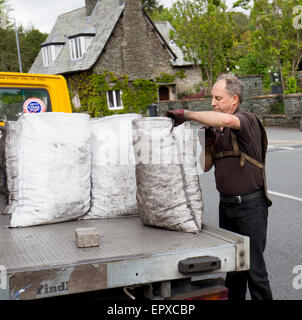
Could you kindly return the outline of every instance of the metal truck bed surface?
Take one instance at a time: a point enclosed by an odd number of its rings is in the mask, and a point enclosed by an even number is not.
[[[203,256],[215,256],[221,260],[221,268],[214,273],[238,270],[245,270],[249,268],[249,238],[220,229],[203,226],[201,233],[193,234],[166,230],[142,225],[140,217],[94,220],[79,220],[47,225],[14,229],[8,228],[10,216],[0,215],[0,254],[1,276],[0,299],[34,299],[52,296],[134,285],[187,277],[178,271],[178,262],[184,259]],[[101,243],[100,247],[78,248],[75,243],[75,228],[95,227],[101,235]]]

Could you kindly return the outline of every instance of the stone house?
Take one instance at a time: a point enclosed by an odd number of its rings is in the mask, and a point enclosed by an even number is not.
[[[140,0],[85,0],[85,7],[60,15],[47,39],[41,46],[41,50],[31,68],[29,72],[33,73],[56,74],[62,74],[68,81],[73,75],[89,71],[99,75],[108,70],[117,76],[122,75],[127,75],[130,82],[139,78],[155,81],[159,84],[158,100],[176,100],[177,94],[187,91],[200,83],[201,79],[199,71],[194,65],[185,61],[181,51],[169,38],[169,30],[173,27],[167,22],[153,23],[144,11]],[[108,91],[108,108],[113,110],[123,108],[120,93],[116,90]],[[75,94],[73,102],[78,107],[79,100]],[[167,78],[162,75],[170,75],[170,81],[161,80]]]

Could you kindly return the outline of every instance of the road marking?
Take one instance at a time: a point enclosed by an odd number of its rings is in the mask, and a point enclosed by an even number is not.
[[[273,151],[288,150],[302,150],[301,145],[289,146],[291,147],[287,146],[273,146],[269,145],[268,147],[268,151]]]
[[[269,192],[270,194],[286,198],[302,202],[302,198],[300,198],[289,195],[281,193],[268,190],[268,194]]]

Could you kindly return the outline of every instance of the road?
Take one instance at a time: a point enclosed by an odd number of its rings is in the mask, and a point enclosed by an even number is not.
[[[269,144],[267,156],[267,181],[270,197],[273,203],[269,210],[267,242],[265,253],[266,263],[274,299],[277,300],[302,300],[302,132],[297,129],[266,128],[268,136]],[[218,227],[218,204],[219,198],[216,190],[213,169],[209,172],[201,175],[201,183],[205,205],[204,218],[204,223]],[[247,299],[251,299],[248,293]]]

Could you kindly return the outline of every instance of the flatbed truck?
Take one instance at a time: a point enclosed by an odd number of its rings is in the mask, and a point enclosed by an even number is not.
[[[249,270],[249,238],[235,233],[203,224],[201,232],[197,234],[166,230],[143,225],[138,216],[112,219],[77,220],[45,225],[22,228],[9,228],[10,215],[3,215],[6,204],[5,198],[1,195],[0,219],[0,300],[28,300],[48,298],[74,297],[78,294],[92,294],[99,299],[162,300],[178,300],[193,299],[200,300],[227,299],[227,290],[224,284],[224,273],[234,271]],[[0,73],[0,116],[4,120],[12,120],[24,107],[25,100],[31,99],[30,94],[39,93],[39,101],[44,100],[48,112],[72,112],[66,82],[62,76]],[[100,247],[78,248],[75,243],[75,229],[93,227],[102,235]],[[15,101],[1,99],[1,93],[15,93]],[[7,114],[8,106],[5,101],[10,101],[15,112]]]

